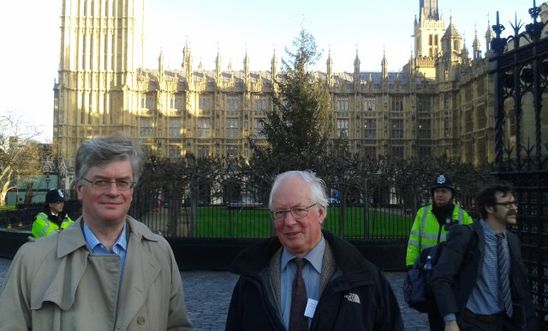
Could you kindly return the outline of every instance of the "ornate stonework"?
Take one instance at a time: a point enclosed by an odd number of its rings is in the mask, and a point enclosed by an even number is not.
[[[55,156],[67,163],[69,171],[73,170],[75,149],[86,138],[122,130],[140,139],[146,146],[160,155],[174,158],[190,153],[200,156],[211,155],[250,155],[247,137],[252,136],[260,143],[265,143],[260,134],[261,121],[273,107],[270,97],[273,87],[272,76],[277,74],[277,57],[273,56],[270,71],[249,72],[249,58],[245,54],[242,71],[223,70],[219,53],[213,71],[193,66],[190,45],[185,44],[181,69],[168,71],[164,66],[163,54],[159,56],[157,69],[142,69],[142,44],[143,0],[63,0],[59,77],[55,89],[53,146]],[[377,72],[361,72],[357,53],[353,73],[333,73],[331,57],[324,72],[316,72],[316,78],[325,82],[331,98],[332,138],[347,136],[352,150],[365,156],[390,155],[403,158],[441,156],[479,164],[493,161],[493,110],[492,83],[487,74],[487,62],[475,48],[474,59],[470,59],[453,22],[446,26],[438,14],[437,1],[429,1],[426,9],[423,0],[419,21],[415,20],[415,53],[401,72],[388,72],[386,56]]]

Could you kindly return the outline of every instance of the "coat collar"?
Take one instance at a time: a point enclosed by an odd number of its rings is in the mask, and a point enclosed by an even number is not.
[[[61,258],[72,253],[83,246],[86,246],[86,242],[82,230],[83,217],[79,217],[71,226],[64,230],[59,235],[59,239],[57,249],[57,257]],[[158,237],[153,233],[147,227],[130,216],[126,216],[126,220],[130,236],[135,234],[139,239],[145,239],[151,241],[158,241]]]
[[[332,252],[336,268],[340,270],[345,277],[347,284],[352,287],[372,283],[375,277],[372,273],[372,264],[364,258],[360,252],[351,244],[337,237],[326,231],[322,231],[324,237]],[[261,271],[269,266],[271,258],[280,248],[281,244],[277,237],[273,237],[254,244],[243,251],[234,261],[229,269],[232,272],[244,276],[257,277]]]
[[[160,273],[162,266],[157,259],[143,243],[145,241],[159,242],[161,238],[153,233],[143,224],[127,215],[127,222],[130,232],[128,246],[128,252],[124,274],[120,291],[120,297],[124,298],[125,305],[118,313],[118,323],[126,327],[145,302],[148,290]],[[42,307],[43,302],[49,301],[56,303],[62,310],[68,310],[73,306],[78,285],[83,276],[88,265],[88,259],[89,251],[85,248],[86,244],[81,228],[81,216],[75,223],[58,235],[57,252],[58,262],[53,275],[43,295],[35,297],[31,304],[31,309],[38,309]],[[72,258],[64,258],[72,254]]]

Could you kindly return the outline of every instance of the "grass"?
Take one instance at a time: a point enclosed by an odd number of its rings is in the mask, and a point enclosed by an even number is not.
[[[409,234],[412,222],[412,218],[396,211],[375,209],[353,208],[346,208],[330,207],[328,211],[328,215],[324,223],[324,228],[331,232],[348,238],[365,239],[370,238],[383,239],[406,238]],[[246,238],[267,237],[273,234],[273,228],[268,209],[256,209],[252,208],[230,209],[222,207],[197,207],[198,220],[194,236],[206,238]]]
[[[379,239],[389,239],[403,237],[408,237],[413,219],[409,216],[407,216],[398,211],[392,210],[370,209],[358,208],[348,208],[344,209],[338,208],[332,208],[328,210],[328,215],[324,227],[330,231],[348,238],[364,238],[371,237]]]
[[[204,207],[198,207],[197,215],[198,215],[195,237],[212,238],[245,238],[268,237],[272,234],[272,228],[268,209],[244,208]]]
[[[177,219],[177,231],[176,236],[202,238],[261,238],[268,237],[274,234],[273,226],[268,209],[264,208],[227,208],[223,206],[211,206],[205,207],[199,206],[196,211],[197,221],[193,230],[190,225],[190,207],[182,208]],[[337,235],[343,236],[348,239],[402,239],[407,238],[412,224],[412,217],[394,209],[374,208],[348,207],[350,208],[328,207],[328,213],[323,228]],[[168,234],[168,221],[175,217],[165,208],[160,208],[140,216],[139,220],[149,226],[153,231]]]

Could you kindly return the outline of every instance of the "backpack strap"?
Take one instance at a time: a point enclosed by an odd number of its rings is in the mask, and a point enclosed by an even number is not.
[[[455,206],[459,209],[458,212],[458,224],[463,224],[464,212],[462,206],[458,205]]]

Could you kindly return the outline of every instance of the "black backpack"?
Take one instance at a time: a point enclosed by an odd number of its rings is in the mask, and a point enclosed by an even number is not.
[[[420,253],[419,257],[411,269],[408,271],[404,280],[403,289],[404,298],[407,304],[412,308],[422,313],[428,312],[430,307],[435,307],[436,305],[435,299],[431,289],[431,282],[432,270],[437,263],[444,249],[446,242],[442,242],[434,246],[425,249]],[[472,236],[467,245],[467,250],[469,250],[472,240]],[[464,226],[473,232],[472,227],[469,225]]]
[[[431,306],[435,305],[435,300],[430,285],[432,269],[436,264],[442,252],[444,246],[444,242],[429,248],[424,249],[415,263],[412,268],[408,271],[404,280],[403,289],[404,299],[411,308],[423,313],[427,312]]]

